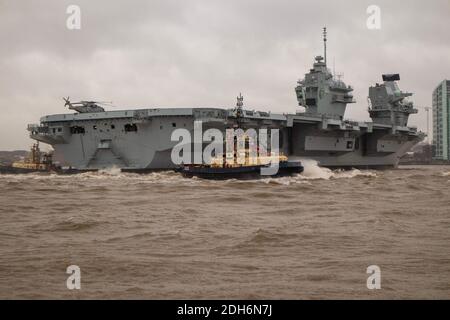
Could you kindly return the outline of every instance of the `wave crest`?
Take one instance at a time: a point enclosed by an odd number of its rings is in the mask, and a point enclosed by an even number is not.
[[[352,169],[350,170],[332,170],[324,167],[320,167],[317,161],[310,159],[302,159],[301,161],[304,167],[304,171],[300,176],[306,179],[321,179],[326,180],[333,179],[348,178],[352,178],[361,176],[368,177],[375,177],[377,176],[375,172],[367,170]]]

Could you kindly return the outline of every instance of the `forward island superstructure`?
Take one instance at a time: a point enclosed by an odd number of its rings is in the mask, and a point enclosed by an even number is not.
[[[83,101],[75,104],[66,99],[66,105],[78,113],[43,116],[39,125],[28,125],[31,138],[51,145],[54,149],[54,159],[62,165],[81,170],[114,167],[136,171],[176,168],[171,159],[172,148],[178,143],[171,140],[172,132],[179,127],[194,132],[194,122],[201,121],[204,131],[212,127],[223,132],[230,128],[279,129],[280,151],[291,159],[314,159],[320,166],[351,168],[373,168],[396,167],[400,158],[414,145],[425,138],[424,134],[407,125],[409,115],[418,112],[407,98],[412,94],[400,90],[397,83],[400,79],[398,74],[383,75],[383,83],[369,87],[369,112],[372,122],[359,122],[344,119],[347,104],[355,102],[352,95],[353,88],[331,74],[323,56],[317,56],[312,68],[298,84],[295,90],[299,105],[304,108],[304,112],[285,114],[248,110],[243,107],[243,99],[239,96],[237,107],[230,108],[155,108],[115,111],[106,111],[95,101]],[[324,44],[326,44],[326,33],[324,29]]]

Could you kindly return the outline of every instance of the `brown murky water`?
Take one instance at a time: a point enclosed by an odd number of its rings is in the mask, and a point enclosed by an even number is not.
[[[207,181],[183,178],[174,173],[155,173],[147,175],[123,174],[114,171],[83,174],[72,176],[38,175],[0,175],[0,298],[290,298],[450,298],[450,167],[438,166],[406,167],[397,170],[332,172],[310,163],[303,176],[253,181]],[[66,267],[73,264],[81,267],[81,290],[68,290],[66,286]],[[381,268],[381,290],[368,290],[366,268],[374,264]]]

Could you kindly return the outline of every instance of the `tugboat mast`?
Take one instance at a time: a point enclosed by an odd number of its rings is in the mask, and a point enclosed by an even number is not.
[[[237,95],[236,112],[236,117],[239,118],[242,116],[243,110],[243,101],[244,99],[241,93],[240,92],[238,97]]]
[[[240,92],[238,97],[237,95],[237,101],[236,106],[238,109],[242,109],[243,105],[243,97],[241,93]]]

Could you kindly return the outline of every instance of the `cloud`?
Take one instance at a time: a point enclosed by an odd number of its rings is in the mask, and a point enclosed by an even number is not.
[[[381,73],[397,72],[401,74],[400,88],[415,93],[413,100],[419,106],[431,106],[431,92],[440,81],[450,77],[450,44],[446,35],[450,27],[448,16],[450,5],[447,0],[427,2],[376,1],[381,9],[382,29],[375,31],[366,29],[366,9],[372,2],[360,0],[339,2],[329,0],[309,1],[276,0],[220,1],[212,0],[170,1],[48,1],[44,2],[0,0],[0,39],[4,45],[0,46],[0,106],[2,113],[0,120],[0,149],[26,148],[30,142],[26,130],[26,124],[37,122],[42,115],[66,112],[61,97],[69,95],[74,99],[94,99],[112,101],[120,107],[147,107],[206,106],[233,107],[237,92],[243,92],[247,107],[276,112],[295,112],[297,104],[294,91],[296,83],[310,68],[315,55],[322,53],[321,29],[325,24],[329,30],[328,63],[331,68],[334,60],[337,73],[344,73],[344,81],[353,86],[357,103],[348,107],[347,118],[368,120],[366,96],[370,85],[381,80]],[[66,9],[72,3],[81,7],[82,29],[74,31],[66,29]],[[422,109],[419,115],[411,116],[411,122],[426,130],[426,114]]]

